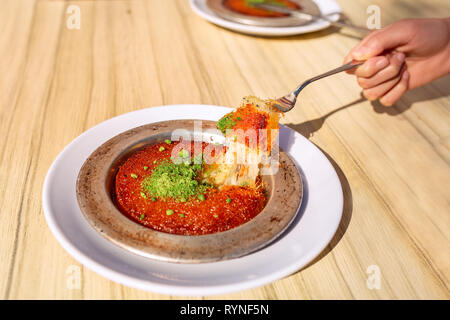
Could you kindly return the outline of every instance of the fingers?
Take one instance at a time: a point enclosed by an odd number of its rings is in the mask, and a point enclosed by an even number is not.
[[[387,67],[382,59],[375,62],[370,63],[374,58],[367,61],[367,67],[366,63],[360,66],[366,68],[357,68],[355,74],[357,77],[358,84],[364,89],[372,88],[392,79],[398,76],[405,62],[405,55],[402,53],[395,53],[386,57],[388,61]],[[377,62],[385,67],[380,68],[376,67]]]
[[[388,61],[388,65],[379,70],[375,67],[379,62],[381,66],[382,57],[378,57],[372,58],[358,68],[355,73],[359,85],[364,89],[363,94],[367,99],[372,101],[379,99],[384,101],[383,104],[392,105],[407,89],[404,88],[405,81],[404,77],[409,77],[409,73],[405,73],[405,55],[402,53],[393,53],[385,57]],[[367,75],[370,77],[363,77],[360,75]]]
[[[404,51],[404,46],[415,33],[408,29],[408,21],[400,21],[379,30],[373,32],[363,39],[358,45],[354,47],[344,59],[344,64],[352,60],[361,61],[366,61],[361,65],[346,72],[356,75],[358,83],[363,89],[363,93],[366,98],[370,100],[374,100],[379,99],[381,103],[387,106],[393,105],[408,89],[410,75],[406,68]]]
[[[354,55],[354,51],[355,52],[359,53],[357,52],[361,51],[361,48],[365,47],[377,33],[381,32],[381,30],[375,30],[368,35],[351,50],[348,55],[349,59],[359,59],[359,55],[358,58]],[[367,60],[365,59],[360,59],[363,60]]]
[[[357,75],[358,77],[369,78],[371,77],[381,70],[389,65],[389,59],[385,56],[378,56],[369,59],[360,66],[356,68],[348,70],[349,72],[348,73]]]
[[[402,74],[401,78],[397,85],[384,95],[380,98],[380,103],[384,105],[385,106],[391,106],[395,104],[408,89],[409,75],[410,77],[409,73],[406,69]]]
[[[378,99],[385,95],[387,92],[397,85],[401,78],[402,74],[398,74],[398,75],[391,79],[376,86],[371,87],[363,90],[363,94],[368,100],[373,101]]]
[[[412,32],[411,30],[411,24],[406,21],[398,21],[382,29],[374,31],[368,35],[358,44],[351,50],[344,60],[344,64],[351,60],[364,61],[381,54],[385,51],[393,50],[406,44],[410,40]]]
[[[405,44],[409,40],[405,37],[405,33],[400,23],[395,23],[380,30],[375,31],[370,34],[357,46],[350,53],[353,59],[361,61],[366,60],[372,57],[376,56],[380,54],[384,51],[394,49]]]
[[[386,82],[376,87],[371,88],[363,90],[363,94],[368,100],[373,101],[379,99],[380,103],[386,106],[391,106],[400,99],[403,94],[408,90],[409,77],[409,73],[407,70],[403,70],[401,74],[397,77]]]

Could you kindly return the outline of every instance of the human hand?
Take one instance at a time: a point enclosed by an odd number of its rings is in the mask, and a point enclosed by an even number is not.
[[[372,32],[366,37],[354,48],[350,52],[345,59],[344,64],[352,60],[366,60],[363,64],[347,72],[356,75],[358,83],[363,89],[364,96],[369,100],[379,100],[384,106],[392,106],[406,91],[426,84],[450,73],[450,18],[444,19],[413,19],[401,20],[379,30]]]

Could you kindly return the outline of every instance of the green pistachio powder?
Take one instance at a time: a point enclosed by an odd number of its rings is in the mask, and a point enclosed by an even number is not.
[[[233,115],[229,114],[221,118],[217,123],[217,128],[224,134],[225,134],[227,129],[232,129],[236,123],[232,118],[232,116]]]
[[[201,160],[201,155],[194,157],[193,163],[191,160],[188,152],[186,151],[179,155],[182,161],[173,161],[164,160],[152,171],[151,175],[147,177],[142,181],[141,186],[143,193],[149,198],[173,198],[178,201],[183,202],[192,197],[197,197],[204,194],[211,185],[199,182],[197,177],[203,168],[203,164]]]

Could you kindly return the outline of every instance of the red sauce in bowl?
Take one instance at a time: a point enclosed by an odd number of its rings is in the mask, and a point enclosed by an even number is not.
[[[251,2],[247,0],[224,0],[223,2],[224,6],[231,10],[242,14],[259,17],[283,17],[288,16],[288,14],[280,13],[267,10],[251,6]],[[272,1],[272,3],[294,9],[298,10],[301,7],[294,2],[287,0],[275,0],[277,1]]]
[[[214,233],[228,230],[236,227],[250,220],[262,211],[266,203],[266,197],[263,190],[238,186],[227,186],[220,189],[210,187],[204,195],[204,201],[195,198],[183,203],[171,198],[153,200],[141,196],[141,182],[150,175],[162,160],[170,160],[172,149],[177,146],[180,142],[173,142],[169,144],[162,142],[157,144],[148,146],[132,154],[120,167],[116,175],[114,192],[115,202],[120,211],[129,218],[138,223],[149,228],[167,233],[185,235],[198,235]],[[201,151],[205,149],[209,144],[203,142]],[[174,211],[170,215],[166,214],[168,210]],[[192,143],[192,150],[195,150]],[[161,146],[164,150],[160,151]]]

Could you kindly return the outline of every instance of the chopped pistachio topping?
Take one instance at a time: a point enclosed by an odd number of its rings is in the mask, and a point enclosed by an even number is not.
[[[136,174],[132,173],[130,176],[134,179],[136,179],[138,176]]]
[[[142,191],[156,198],[172,198],[179,201],[186,200],[190,198],[204,193],[210,185],[197,181],[199,174],[203,168],[203,164],[191,164],[187,163],[183,164],[178,164],[170,162],[166,160],[161,163],[153,170],[152,174],[144,179],[141,184]]]
[[[189,156],[189,152],[187,150],[183,149],[179,152],[179,157],[180,157],[184,158]]]
[[[193,157],[194,164],[201,164],[202,162],[203,157],[202,153],[199,153]]]
[[[232,114],[228,114],[223,117],[217,122],[217,128],[224,134],[225,134],[227,129],[232,129],[236,123],[232,118]]]

